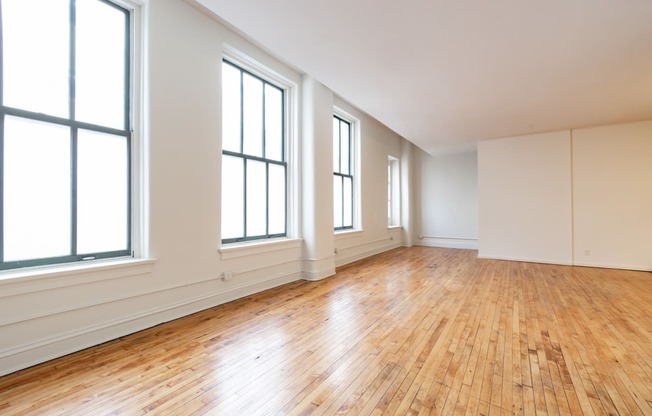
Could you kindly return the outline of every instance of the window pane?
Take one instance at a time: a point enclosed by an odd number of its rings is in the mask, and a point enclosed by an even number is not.
[[[270,85],[265,85],[265,158],[283,162],[283,95],[281,90]]]
[[[241,152],[241,145],[240,141],[241,137],[241,100],[240,77],[241,71],[229,64],[223,62],[222,69],[222,144],[223,150],[237,152]]]
[[[244,172],[243,159],[236,157],[222,155],[222,188],[221,217],[222,239],[240,238],[244,236]]]
[[[69,57],[69,0],[2,0],[2,15],[4,80],[3,89],[4,105],[61,117],[69,117],[68,102],[69,90],[68,79]]]
[[[340,123],[341,131],[341,173],[346,174],[350,174],[350,124],[343,122]]]
[[[286,185],[285,167],[280,165],[270,164],[268,165],[269,171],[269,234],[280,234],[286,232]]]
[[[70,254],[71,210],[70,132],[68,128],[40,122],[35,122],[7,116],[5,120],[4,175],[4,239],[5,261],[10,261],[61,256]]]
[[[263,117],[263,83],[258,79],[247,74],[243,74],[243,93],[244,97],[243,108],[243,113],[244,121],[243,125],[244,135],[244,153],[250,155],[262,157]]]
[[[347,227],[351,227],[353,225],[352,210],[353,201],[352,184],[352,179],[345,177],[343,179],[343,226]]]
[[[340,176],[334,175],[333,189],[334,191],[334,227],[339,228],[343,226],[342,218],[342,179]]]
[[[125,76],[126,53],[125,49],[126,19],[125,13],[98,0],[77,0],[76,31],[76,111],[76,120],[122,129],[126,129],[125,109],[126,81]]]
[[[262,162],[247,160],[247,206],[246,210],[247,220],[247,237],[265,235],[266,231],[266,164]]]
[[[83,130],[78,131],[78,170],[77,193],[78,199],[77,254],[124,250],[128,249],[128,220],[129,216],[128,195],[128,140],[124,137]]]
[[[341,173],[340,168],[340,140],[339,133],[340,129],[339,126],[340,122],[337,118],[333,117],[333,172]]]

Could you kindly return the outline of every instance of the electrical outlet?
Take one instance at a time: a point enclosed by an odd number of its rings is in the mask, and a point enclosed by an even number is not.
[[[223,272],[221,275],[222,280],[227,281],[231,280],[233,276],[233,273],[229,271],[230,272]]]
[[[585,249],[585,256],[590,256],[591,254],[591,250],[589,249]]]

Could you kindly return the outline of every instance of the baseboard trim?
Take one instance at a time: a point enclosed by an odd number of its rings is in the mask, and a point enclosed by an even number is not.
[[[465,249],[469,249],[476,250],[479,248],[478,239],[455,238],[435,237],[423,237],[417,241],[417,245],[432,247],[450,248]]]
[[[552,264],[569,266],[573,266],[573,262],[547,259],[524,257],[503,256],[480,254],[479,252],[478,257],[480,259],[503,260],[510,261],[527,262],[531,263]]]
[[[609,269],[630,270],[637,271],[652,272],[652,266],[631,265],[627,265],[608,263],[593,262],[579,261],[581,262],[576,261],[573,265],[581,267],[585,267],[602,268]]]
[[[226,291],[207,293],[128,316],[79,329],[10,348],[0,352],[0,376],[4,375],[72,353],[173,320],[250,295],[301,279],[301,273],[294,272],[289,274],[283,274]]]
[[[401,244],[397,242],[389,245],[385,245],[377,248],[366,250],[362,252],[347,256],[336,259],[336,267],[340,267],[353,262],[378,254],[395,249],[401,247]],[[352,247],[347,247],[347,249],[354,248]]]

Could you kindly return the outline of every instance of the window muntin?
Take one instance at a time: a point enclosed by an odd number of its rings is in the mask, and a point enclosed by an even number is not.
[[[223,110],[222,148],[222,202],[221,206],[222,242],[227,243],[287,236],[287,174],[285,116],[285,90],[225,59],[222,66],[222,106]]]
[[[334,114],[333,119],[333,175],[334,203],[334,230],[353,229],[354,200],[353,171],[353,151],[352,124]]]
[[[7,269],[131,255],[131,165],[130,74],[131,12],[105,0],[2,0],[2,47],[0,77],[2,88],[0,112],[0,196],[0,269]]]

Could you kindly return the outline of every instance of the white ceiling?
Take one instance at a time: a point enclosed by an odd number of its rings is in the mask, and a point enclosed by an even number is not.
[[[322,82],[339,95],[428,152],[434,153],[484,139],[555,130],[652,119],[652,0],[328,0],[196,0],[224,21],[277,57]]]

